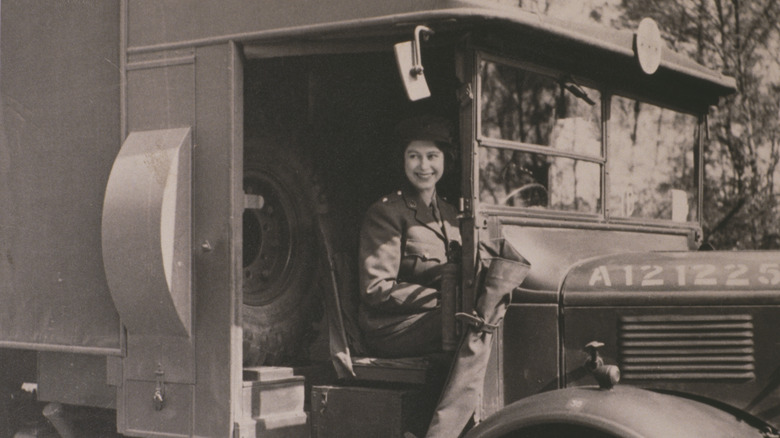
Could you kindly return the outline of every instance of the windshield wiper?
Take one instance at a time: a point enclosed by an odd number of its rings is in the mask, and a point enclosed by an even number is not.
[[[587,92],[580,86],[569,76],[566,76],[561,82],[562,87],[572,93],[576,97],[583,100],[591,106],[595,105],[596,102],[588,96]]]

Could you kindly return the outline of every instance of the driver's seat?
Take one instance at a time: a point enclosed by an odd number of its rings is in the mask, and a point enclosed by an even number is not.
[[[421,357],[387,358],[372,357],[365,345],[362,332],[357,321],[359,295],[354,293],[357,289],[357,284],[353,260],[344,253],[334,252],[329,256],[331,287],[325,298],[326,312],[328,320],[330,353],[332,362],[340,379],[352,379],[363,381],[415,384],[424,384],[430,381],[432,371],[443,368],[445,372],[451,356],[445,353]]]

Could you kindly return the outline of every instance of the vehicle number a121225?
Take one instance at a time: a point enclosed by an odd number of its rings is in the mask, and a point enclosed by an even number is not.
[[[764,263],[753,265],[734,263],[725,265],[705,264],[699,264],[659,265],[655,264],[635,265],[631,264],[621,265],[600,265],[594,266],[588,282],[590,287],[617,287],[621,286],[646,288],[651,288],[667,286],[678,287],[694,286],[725,287],[773,286],[780,285],[780,263]]]

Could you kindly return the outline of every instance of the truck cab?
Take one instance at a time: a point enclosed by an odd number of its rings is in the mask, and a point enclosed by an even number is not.
[[[26,383],[60,435],[87,436],[90,422],[123,436],[263,437],[268,436],[401,436],[405,431],[422,432],[444,370],[428,357],[386,362],[364,347],[356,321],[357,231],[368,205],[400,187],[401,157],[390,141],[394,125],[413,114],[436,114],[457,125],[458,155],[437,190],[459,209],[463,247],[456,308],[471,313],[476,297],[476,254],[480,241],[504,237],[531,263],[528,277],[513,290],[511,305],[496,335],[472,437],[590,436],[657,437],[678,429],[682,436],[776,436],[777,411],[775,342],[780,266],[776,253],[702,251],[703,174],[707,111],[736,88],[733,80],[666,49],[653,22],[623,32],[564,22],[515,9],[468,2],[343,2],[328,6],[296,2],[204,2],[127,0],[95,9],[75,1],[67,8],[38,7],[33,15],[20,3],[2,2],[2,155],[13,165],[0,167],[0,225],[6,257],[0,259],[0,296],[11,310],[0,313],[0,345],[10,394]],[[21,37],[42,54],[58,55],[57,39],[75,41],[55,71],[9,42]],[[596,356],[622,373],[617,387],[603,389],[587,365]],[[9,436],[30,432],[9,421]]]

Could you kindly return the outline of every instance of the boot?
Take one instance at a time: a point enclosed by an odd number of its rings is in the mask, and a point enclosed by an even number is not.
[[[483,281],[474,314],[457,314],[458,319],[465,322],[467,327],[459,345],[455,359],[426,436],[430,438],[453,438],[459,436],[477,408],[484,382],[487,363],[490,355],[493,333],[503,318],[511,299],[512,291],[523,282],[531,266],[504,238],[479,244],[480,262]]]

